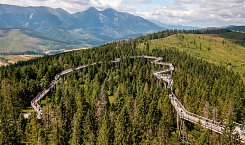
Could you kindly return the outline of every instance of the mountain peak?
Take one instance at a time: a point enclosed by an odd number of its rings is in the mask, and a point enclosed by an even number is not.
[[[112,8],[108,8],[102,11],[114,12],[118,12],[114,9]]]
[[[93,7],[91,7],[84,11],[71,14],[60,8],[55,9],[47,7],[20,7],[20,6],[12,8],[6,5],[6,8],[0,8],[0,28],[12,28],[29,29],[37,31],[43,34],[37,34],[38,36],[41,35],[46,38],[51,38],[62,42],[64,38],[69,38],[65,40],[67,43],[92,44],[102,44],[102,43],[117,39],[124,38],[134,37],[145,33],[162,30],[162,28],[142,18],[128,13],[122,12],[118,12],[111,8],[106,9],[101,11]],[[32,19],[33,16],[36,19]]]
[[[97,12],[99,11],[95,8],[93,7],[88,8],[86,11]]]

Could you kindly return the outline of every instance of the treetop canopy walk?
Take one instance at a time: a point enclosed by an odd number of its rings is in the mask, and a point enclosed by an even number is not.
[[[162,81],[164,82],[166,87],[171,89],[169,96],[172,106],[173,106],[177,113],[177,127],[178,125],[178,119],[180,118],[187,121],[197,124],[201,125],[203,127],[211,130],[218,133],[222,134],[224,130],[225,126],[220,122],[217,122],[190,112],[185,109],[185,108],[180,102],[174,94],[172,89],[173,85],[172,72],[174,71],[174,67],[171,63],[161,62],[164,59],[160,57],[148,56],[143,55],[141,56],[133,56],[120,58],[116,58],[116,59],[109,62],[114,63],[120,63],[121,59],[125,59],[130,58],[130,59],[139,58],[152,59],[151,63],[157,65],[167,66],[169,68],[163,68],[163,70],[157,71],[156,70],[153,74],[157,79]],[[80,66],[79,66],[74,69],[67,69],[57,74],[56,74],[55,78],[50,84],[47,89],[45,89],[41,92],[31,101],[31,105],[37,113],[37,118],[40,119],[42,118],[42,109],[38,102],[48,94],[55,86],[60,78],[61,77],[72,72],[85,68],[104,63],[100,61],[101,62],[95,62],[91,64],[87,64]],[[241,124],[235,123],[235,126],[234,133],[238,133],[240,138],[241,142],[245,142],[245,126]]]

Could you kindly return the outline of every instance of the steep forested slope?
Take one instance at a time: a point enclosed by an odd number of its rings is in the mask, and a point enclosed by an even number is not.
[[[138,48],[143,48],[152,49],[156,48],[163,49],[175,49],[181,52],[185,52],[193,57],[200,59],[203,59],[209,62],[224,66],[227,68],[239,73],[245,83],[245,48],[243,45],[243,39],[245,39],[245,35],[243,33],[233,32],[226,31],[221,29],[213,30],[203,31],[199,30],[189,31],[165,31],[157,33],[146,35],[148,36],[143,37],[143,41],[141,40],[137,41],[139,42]]]
[[[175,34],[177,35],[172,35],[163,39],[157,39],[150,41],[150,48],[175,48],[181,51],[183,51],[189,54],[194,57],[207,60],[207,61],[221,65],[221,64],[225,66],[234,70],[234,71],[239,72],[240,75],[244,77],[245,75],[245,47],[238,45],[237,45],[230,41],[223,39],[223,38],[212,35],[194,34]],[[138,47],[142,47],[142,44],[141,46]]]
[[[179,144],[178,135],[178,130],[176,130],[176,114],[169,101],[167,94],[168,90],[158,83],[152,74],[152,70],[158,69],[145,59],[123,60],[119,66],[114,66],[108,61],[118,57],[144,54],[163,57],[166,62],[172,62],[176,68],[174,75],[175,84],[174,89],[176,95],[186,107],[191,112],[225,123],[235,121],[241,123],[245,123],[244,105],[245,99],[245,87],[239,75],[221,66],[216,66],[205,61],[194,58],[183,52],[173,49],[151,49],[145,48],[139,49],[135,47],[145,40],[142,37],[136,40],[115,42],[93,49],[66,53],[58,55],[40,58],[0,69],[0,78],[1,82],[0,89],[0,107],[1,111],[0,116],[0,144],[18,144],[22,143],[35,144],[123,144]],[[95,62],[100,61],[109,62],[100,66],[96,66],[74,73],[68,75],[61,81],[53,92],[49,94],[43,102],[45,124],[40,120],[36,119],[35,113],[33,113],[30,119],[24,119],[20,114],[23,109],[30,105],[30,101],[44,88],[45,88],[57,73],[64,69],[84,64]],[[231,135],[220,135],[213,133],[194,124],[186,123],[189,135],[189,141],[193,144],[225,144],[228,142],[232,143]]]
[[[245,45],[245,32],[226,32],[228,33],[219,34],[219,36],[232,41],[235,43],[240,45],[244,47]]]

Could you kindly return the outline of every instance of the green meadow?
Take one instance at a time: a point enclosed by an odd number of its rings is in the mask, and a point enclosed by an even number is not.
[[[245,83],[245,47],[241,45],[234,42],[235,39],[231,40],[232,36],[235,33],[231,33],[229,34],[222,34],[227,37],[221,37],[217,35],[195,34],[178,34],[172,35],[168,37],[159,39],[151,40],[149,45],[150,49],[157,48],[177,49],[177,50],[185,52],[192,56],[197,58],[206,60],[206,61],[220,65],[226,66],[229,69],[231,69],[240,74]],[[143,43],[137,47],[140,47],[138,48],[147,47]]]

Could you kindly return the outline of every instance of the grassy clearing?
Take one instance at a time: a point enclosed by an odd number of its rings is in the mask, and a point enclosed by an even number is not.
[[[16,62],[20,61],[24,61],[35,58],[40,57],[40,55],[7,55],[4,57],[11,61]]]
[[[193,34],[177,34],[165,38],[153,40],[150,41],[150,49],[155,48],[170,48],[168,49],[174,48],[187,53],[194,57],[207,60],[208,61],[219,65],[221,64],[225,66],[229,69],[231,69],[239,73],[245,82],[245,47],[238,45],[233,42],[223,38],[216,35]],[[143,43],[138,47],[146,47]]]
[[[41,57],[41,55],[0,55],[0,66],[4,66],[15,63],[21,61],[26,61],[34,58]]]
[[[0,61],[0,67],[3,66],[9,65],[7,63],[3,62]]]
[[[0,30],[0,53],[3,54],[22,54],[28,52],[30,52],[26,54],[41,54],[45,51],[52,50],[67,49],[78,48],[80,45],[67,44],[67,43],[43,38],[41,37],[35,36],[33,33],[33,36],[26,33],[26,31],[17,29],[12,29],[7,31],[5,30]]]
[[[24,52],[28,51],[41,50],[48,49],[48,47],[39,47],[42,40],[38,38],[31,37],[24,34],[19,30],[18,29],[14,29],[10,31],[8,31],[5,35],[5,37],[0,37],[0,52],[6,53],[15,52]]]

